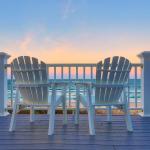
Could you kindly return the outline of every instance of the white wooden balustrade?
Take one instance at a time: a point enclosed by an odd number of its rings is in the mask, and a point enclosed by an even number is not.
[[[96,68],[96,64],[94,63],[90,63],[88,64],[47,64],[47,66],[49,69],[49,80],[52,81],[66,81],[70,82],[75,81],[87,81],[87,82],[95,80]],[[143,104],[147,104],[145,101],[148,101],[148,99],[144,99],[144,97],[141,98],[140,95],[141,88],[140,86],[145,87],[145,85],[147,82],[148,78],[144,79],[146,75],[148,66],[149,65],[149,69],[150,68],[150,64],[149,64],[147,64],[146,69],[144,66],[144,75],[145,76],[141,77],[142,72],[143,65],[144,65],[148,62],[150,63],[150,59],[148,59],[147,58],[145,55],[147,55],[150,53],[146,53],[142,59],[144,60],[146,59],[148,60],[142,62],[141,64],[137,64],[133,63],[132,66],[132,70],[130,74],[130,79],[134,79],[131,81],[135,83],[130,84],[131,86],[130,85],[127,95],[128,93],[128,99],[130,104],[130,108],[133,109],[143,109],[145,112],[146,106],[142,105]],[[7,64],[8,55],[6,53],[5,55],[7,56],[3,56],[4,53],[0,53],[0,59],[1,57],[0,64],[0,68],[1,72],[5,73],[5,77],[0,74],[0,87],[3,89],[5,89],[4,91],[2,90],[0,92],[0,110],[2,115],[4,111],[6,107],[5,105],[4,107],[4,102],[6,102],[6,93],[7,89],[6,78],[6,69],[4,68],[9,68],[10,66],[11,65]],[[73,98],[71,92],[71,87],[70,87],[68,92],[69,102],[69,106],[71,105],[72,101],[71,101]],[[13,95],[12,90],[13,92],[13,87],[12,85],[11,92],[11,99],[12,101]],[[140,79],[142,80],[142,84],[140,85],[139,85]],[[13,76],[11,73],[10,77],[11,75],[12,82],[13,80]],[[145,90],[141,92],[143,93],[146,91]],[[148,92],[150,98],[150,91],[149,93]],[[150,106],[150,105],[148,102],[149,108]],[[4,82],[5,79],[5,84],[3,84]],[[5,90],[5,94],[4,92]]]

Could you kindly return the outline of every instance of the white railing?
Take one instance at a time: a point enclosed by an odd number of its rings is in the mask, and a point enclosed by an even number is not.
[[[47,64],[48,69],[49,73],[49,80],[58,81],[66,81],[70,82],[75,81],[82,81],[80,80],[87,82],[95,80],[96,72],[96,64],[92,63],[94,64]],[[141,100],[141,83],[140,85],[141,80],[142,64],[132,64],[132,68],[131,70],[129,84],[128,97],[129,102],[131,110],[132,109],[142,109]],[[74,105],[75,101],[74,102],[75,90],[71,90],[72,88],[70,85],[68,92],[68,97],[69,101],[68,106],[71,107]],[[14,96],[13,92],[14,94],[13,84],[11,84],[10,95],[10,106],[12,106],[12,101]],[[13,83],[13,75],[11,71],[11,83]],[[7,65],[7,67],[10,67],[10,65]],[[74,91],[74,94],[71,93],[73,93]]]
[[[130,103],[131,105],[131,99],[131,94],[134,94],[133,98],[134,104],[129,106],[134,109],[142,109],[142,89],[141,85],[142,77],[142,71],[143,65],[141,64],[132,64],[132,67],[130,75],[130,82],[133,81],[134,84],[130,83],[129,85],[129,87],[128,98]]]
[[[144,51],[138,55],[140,59],[142,64],[132,64],[132,72],[131,70],[130,78],[131,78],[133,83],[131,83],[129,88],[128,95],[129,101],[131,105],[130,105],[132,109],[141,109],[142,107],[142,111],[140,115],[145,117],[150,117],[150,99],[149,101],[150,95],[150,51]],[[50,80],[58,80],[56,81],[63,80],[84,80],[88,81],[90,80],[94,80],[95,76],[95,65],[97,64],[48,64],[48,67],[50,71],[53,67],[53,74],[51,70]],[[9,64],[7,64],[7,61],[10,56],[4,52],[0,52],[0,103],[0,116],[4,116],[8,115],[7,108],[8,110],[8,105],[6,105],[7,100],[8,102],[7,93],[8,89],[7,84],[8,79],[7,78],[7,70],[11,69]],[[13,95],[14,94],[11,94],[10,99],[12,99]],[[13,91],[13,87],[12,85],[11,91]],[[11,79],[12,77],[14,75],[11,75]],[[141,72],[143,73],[141,75],[140,71]],[[82,76],[81,74],[82,71]]]

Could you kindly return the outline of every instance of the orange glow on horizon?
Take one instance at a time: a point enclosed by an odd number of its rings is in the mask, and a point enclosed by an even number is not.
[[[90,42],[89,39],[82,39],[82,43],[78,43],[76,44],[72,42],[74,41],[70,41],[67,39],[62,39],[62,41],[58,41],[53,39],[44,37],[41,42],[37,43],[36,38],[36,37],[33,33],[29,33],[22,39],[16,42],[8,43],[8,46],[0,49],[4,49],[7,53],[11,55],[11,56],[8,62],[10,63],[14,58],[19,56],[26,55],[39,58],[39,59],[44,61],[47,63],[96,63],[101,60],[102,60],[107,57],[118,56],[123,56],[127,58],[133,63],[140,63],[140,59],[136,56],[142,51],[148,49],[149,49],[149,44],[142,43],[138,43],[136,46],[134,42],[133,44],[127,37],[124,41],[119,41],[118,40],[116,44],[116,40],[109,41],[105,43],[100,39],[96,38]],[[95,42],[93,45],[93,41]],[[92,34],[91,37],[92,39]]]
[[[29,51],[25,51],[13,52],[11,55],[11,52],[8,52],[11,56],[8,61],[9,64],[15,57],[26,55],[33,57],[35,57],[46,62],[47,63],[97,63],[99,61],[104,59],[108,57],[117,56],[123,56],[127,58],[133,63],[139,63],[140,61],[140,59],[134,54],[136,53],[131,53],[118,51],[110,52],[103,52],[87,51],[88,52],[82,51],[78,52],[74,51],[71,51],[62,49],[60,50],[56,50],[51,52],[45,51],[46,52],[39,51],[35,52]],[[139,51],[138,55],[140,53]]]

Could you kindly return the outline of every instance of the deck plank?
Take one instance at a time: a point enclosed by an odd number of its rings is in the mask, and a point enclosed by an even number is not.
[[[88,120],[87,115],[80,115],[80,122],[78,126],[74,124],[72,115],[68,115],[68,124],[64,127],[62,120],[62,115],[56,115],[55,131],[55,135],[51,136],[47,136],[48,128],[48,115],[36,115],[36,120],[33,124],[29,122],[29,115],[17,115],[17,122],[16,131],[11,133],[8,130],[11,116],[4,117],[0,117],[0,150],[14,149],[18,150],[19,149],[55,149],[53,150],[60,149],[65,150],[74,149],[78,150],[79,149],[84,149],[91,150],[95,149],[110,150],[134,150],[134,149],[138,150],[142,149],[143,150],[150,150],[150,118],[143,118],[139,116],[132,116],[133,122],[134,132],[132,133],[127,132],[125,122],[123,116],[113,116],[113,121],[110,125],[106,120],[106,116],[101,116],[97,114],[95,123],[96,131],[96,136],[90,136],[88,132]]]

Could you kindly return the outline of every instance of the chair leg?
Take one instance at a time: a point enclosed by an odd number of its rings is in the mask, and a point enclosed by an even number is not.
[[[49,118],[49,122],[48,135],[53,135],[54,133],[54,129],[55,117],[55,113],[56,103],[55,105],[56,99],[56,86],[54,85],[53,84],[52,88],[51,103],[49,107],[49,113],[50,111]]]
[[[30,106],[30,122],[34,122],[34,107],[32,106]]]
[[[66,99],[64,99],[62,103],[63,109],[63,123],[64,125],[67,124],[67,112],[66,103]]]
[[[48,107],[47,114],[50,115],[50,109]]]
[[[107,121],[111,123],[112,121],[112,111],[111,106],[108,106],[108,110]]]
[[[95,135],[95,131],[94,120],[94,107],[92,106],[91,105],[88,109],[88,115],[89,127],[89,131],[90,135]]]
[[[75,118],[75,124],[79,124],[79,118],[80,106],[79,99],[76,100],[76,105]]]
[[[96,111],[93,107],[93,118],[95,121],[96,117]]]
[[[131,118],[130,113],[127,106],[124,106],[125,118],[126,123],[127,127],[127,130],[131,132],[133,131],[132,121]]]
[[[15,130],[16,122],[16,117],[17,109],[17,105],[14,105],[13,110],[13,111],[10,124],[9,131],[11,132]]]
[[[49,119],[49,124],[48,135],[53,135],[54,134],[54,130],[55,116],[55,107],[51,105],[49,108],[50,109],[49,112],[50,112]]]

